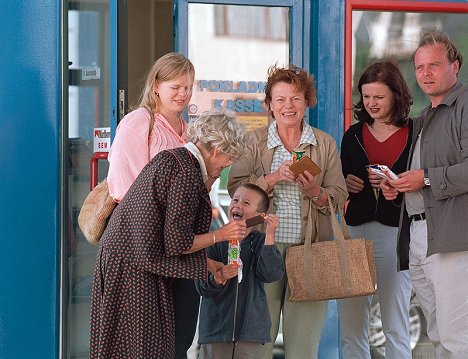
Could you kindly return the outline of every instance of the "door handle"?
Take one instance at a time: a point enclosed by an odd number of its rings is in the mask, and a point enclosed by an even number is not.
[[[119,92],[119,123],[121,119],[122,120],[125,115],[126,108],[125,97],[125,90],[120,89]]]
[[[92,156],[90,162],[90,189],[91,191],[97,186],[98,182],[98,161],[101,160],[107,160],[108,156],[108,152],[95,152]]]

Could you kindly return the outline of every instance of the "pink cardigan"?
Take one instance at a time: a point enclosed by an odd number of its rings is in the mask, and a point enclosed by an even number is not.
[[[107,178],[109,187],[109,191],[115,202],[120,202],[130,187],[145,165],[157,154],[163,150],[176,148],[182,146],[188,141],[185,132],[188,125],[183,120],[183,135],[179,136],[173,129],[165,118],[160,114],[156,112],[154,125],[150,138],[149,133],[150,112],[143,108],[138,108],[128,114],[122,119],[117,128],[115,137],[110,150],[108,159],[110,164]]]

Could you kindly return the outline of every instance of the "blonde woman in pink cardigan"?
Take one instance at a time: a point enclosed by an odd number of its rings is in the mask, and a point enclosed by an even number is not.
[[[110,166],[108,176],[109,191],[115,202],[120,202],[145,165],[157,154],[163,150],[181,147],[187,142],[186,131],[187,125],[180,115],[191,99],[195,72],[193,64],[183,55],[176,53],[169,53],[158,59],[153,65],[148,74],[144,90],[141,96],[139,107],[125,116],[118,125],[115,137],[109,155]]]

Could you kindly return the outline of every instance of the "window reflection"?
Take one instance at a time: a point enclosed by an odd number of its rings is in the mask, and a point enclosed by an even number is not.
[[[280,67],[289,63],[289,7],[271,7],[203,4],[189,4],[188,30],[189,56],[196,69],[196,75],[191,102],[188,107],[188,119],[193,119],[203,112],[214,107],[222,107],[236,112],[237,117],[251,129],[267,124],[268,118],[263,105],[265,80],[268,68],[277,62]]]
[[[411,109],[410,116],[417,116],[428,103],[427,98],[417,84],[414,74],[414,69],[411,56],[417,46],[421,33],[428,30],[435,29],[440,30],[448,34],[464,55],[468,57],[468,14],[459,13],[407,12],[352,11],[353,29],[353,84],[355,84],[361,74],[368,65],[382,59],[393,59],[397,61],[414,97],[414,104]],[[465,65],[459,72],[459,80],[466,84],[468,80],[468,70]],[[353,87],[353,104],[357,101],[359,97],[357,90]]]
[[[260,8],[258,12],[247,6],[229,6],[215,5],[215,28],[216,34],[220,36],[243,37],[256,38],[266,40],[271,40],[288,41],[289,32],[288,27],[288,15],[284,8],[279,7],[265,8]]]

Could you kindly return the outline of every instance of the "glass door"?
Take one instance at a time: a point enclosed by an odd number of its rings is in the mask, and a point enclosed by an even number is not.
[[[62,298],[63,306],[62,319],[62,358],[89,358],[89,321],[91,291],[97,248],[88,243],[79,229],[77,218],[83,202],[90,190],[90,162],[93,157],[97,166],[97,181],[107,177],[108,163],[105,159],[119,119],[136,105],[146,73],[154,61],[164,54],[173,50],[173,0],[145,0],[128,2],[124,0],[77,0],[67,2],[69,83],[68,88],[68,139],[66,171],[67,177],[66,193],[68,214],[64,246]]]
[[[95,152],[107,152],[110,144],[110,131],[111,123],[115,123],[115,103],[113,99],[115,76],[111,49],[112,5],[110,0],[90,1],[68,1],[68,63],[69,73],[68,96],[68,160],[66,164],[66,187],[68,213],[66,235],[64,242],[63,277],[62,299],[63,303],[63,319],[62,334],[63,342],[62,357],[67,358],[87,358],[89,354],[89,316],[92,279],[97,248],[88,243],[79,229],[77,220],[81,205],[90,190],[90,160]],[[107,161],[100,161],[98,175],[100,181],[107,175]]]

